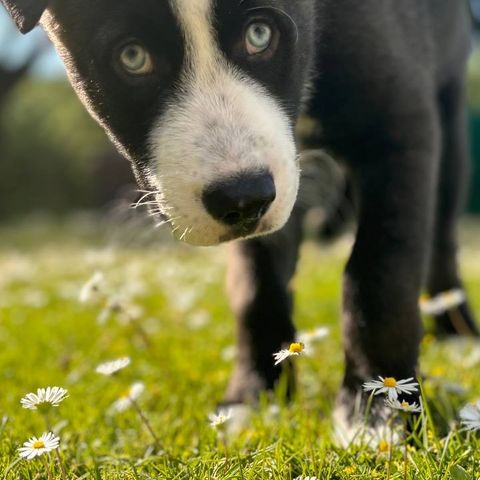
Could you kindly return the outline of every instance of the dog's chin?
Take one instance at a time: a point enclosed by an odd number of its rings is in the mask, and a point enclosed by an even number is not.
[[[271,222],[266,218],[254,224],[246,225],[239,227],[225,227],[215,223],[208,225],[194,227],[186,231],[181,228],[174,227],[173,232],[174,237],[178,240],[193,246],[204,247],[216,246],[225,243],[237,240],[245,240],[270,234],[282,228],[287,221],[275,224]]]

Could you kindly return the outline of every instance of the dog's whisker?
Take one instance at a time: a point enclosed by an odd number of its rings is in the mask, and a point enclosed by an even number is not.
[[[154,201],[146,201],[144,202],[138,203],[138,202],[131,205],[131,208],[136,209],[143,206],[154,206],[158,205],[158,202]]]
[[[156,202],[152,201],[146,202],[145,200],[152,195],[155,195],[161,192],[157,191],[147,191],[136,203],[135,201],[132,205],[132,208],[137,208],[143,205],[146,205],[152,203],[152,204]]]
[[[160,193],[160,191],[158,190],[147,190],[137,189],[135,190],[137,193],[146,194]]]
[[[186,237],[186,236],[188,233],[189,227],[186,227],[183,233],[180,237],[179,239],[180,241],[184,241]]]
[[[157,223],[154,227],[156,229],[161,227],[167,224],[174,224],[172,223],[182,218],[181,216],[180,216],[169,219],[167,219],[161,222]],[[172,231],[175,232],[180,227],[176,227],[176,229]]]

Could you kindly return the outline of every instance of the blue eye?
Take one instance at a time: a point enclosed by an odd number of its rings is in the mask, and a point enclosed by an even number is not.
[[[147,75],[153,72],[154,66],[152,58],[149,52],[141,45],[137,43],[130,43],[122,49],[119,56],[119,60],[122,67],[127,73],[134,75]]]
[[[263,52],[268,49],[272,42],[273,36],[273,32],[271,28],[267,23],[259,22],[251,23],[246,32],[245,42],[247,51],[250,55],[255,55]]]

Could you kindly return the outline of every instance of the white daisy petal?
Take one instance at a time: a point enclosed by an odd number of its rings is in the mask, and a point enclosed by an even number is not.
[[[471,404],[467,405],[461,410],[459,414],[461,422],[467,429],[475,431],[480,430],[480,400],[475,405]]]
[[[329,335],[330,331],[329,327],[318,327],[314,329],[309,331],[302,331],[297,334],[297,341],[306,345],[309,345],[324,339]]]
[[[212,427],[217,428],[223,425],[227,422],[232,418],[232,409],[221,409],[216,413],[212,413],[208,415],[208,418]]]
[[[430,315],[439,315],[459,306],[466,300],[466,293],[461,289],[452,289],[438,294],[433,297],[423,298],[420,301],[420,307],[423,314]]]
[[[398,398],[398,394],[396,389],[389,388],[387,393],[388,397],[391,401],[396,401]]]
[[[124,357],[113,361],[107,362],[100,364],[96,367],[96,372],[106,376],[110,376],[114,374],[127,367],[131,363],[131,359],[128,357]]]
[[[385,400],[385,405],[391,409],[405,412],[410,413],[417,413],[421,412],[422,409],[420,405],[419,405],[415,402],[411,404],[405,401],[401,402],[397,400],[393,401],[389,399]]]
[[[410,383],[415,379],[412,377],[410,377],[406,379],[398,380],[397,383],[398,385],[402,385]]]
[[[289,349],[283,349],[278,352],[273,354],[273,356],[275,361],[274,365],[276,366],[288,358],[292,356],[298,356],[306,353],[305,345],[302,343],[291,343]]]
[[[397,400],[399,394],[411,394],[418,391],[418,383],[414,381],[413,377],[397,381],[394,377],[383,377],[379,376],[379,380],[374,380],[363,383],[363,388],[365,392],[372,392],[373,395],[378,395],[384,393],[386,393],[391,402]]]
[[[48,453],[59,448],[60,438],[49,432],[45,433],[39,438],[33,437],[23,444],[23,446],[18,449],[19,456],[27,460],[31,460],[38,456]]]
[[[58,407],[60,403],[68,397],[68,392],[66,389],[59,387],[49,387],[45,388],[39,388],[36,394],[32,393],[26,394],[20,401],[23,408],[32,410],[36,410],[40,407],[50,406],[53,407]]]
[[[279,364],[288,358],[293,355],[293,354],[288,351],[290,350],[281,350],[273,355],[275,360],[274,366],[275,364],[275,366]]]
[[[102,290],[105,280],[104,276],[102,272],[95,272],[93,276],[84,284],[80,292],[79,297],[79,301],[82,303],[86,303],[90,301],[96,295]]]
[[[128,390],[118,399],[110,406],[110,411],[114,413],[119,413],[123,412],[132,406],[133,402],[137,401],[145,390],[145,386],[143,382],[137,382],[132,384]]]

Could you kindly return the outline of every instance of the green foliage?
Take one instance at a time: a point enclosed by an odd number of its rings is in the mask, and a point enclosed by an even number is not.
[[[296,314],[298,328],[310,329],[321,324],[330,326],[333,334],[318,346],[312,356],[295,358],[299,371],[299,393],[292,405],[281,405],[278,419],[267,416],[267,399],[253,416],[251,426],[225,446],[206,420],[221,398],[234,364],[227,350],[234,342],[235,326],[223,292],[224,249],[193,249],[165,244],[151,248],[115,247],[101,240],[102,235],[57,227],[49,239],[41,225],[38,231],[29,227],[1,231],[0,260],[0,334],[2,341],[0,356],[0,479],[47,479],[42,461],[19,461],[16,449],[32,435],[40,435],[46,427],[37,413],[21,409],[19,401],[24,394],[39,387],[58,385],[69,389],[70,397],[55,411],[52,420],[63,446],[61,453],[68,470],[68,479],[289,480],[301,475],[316,476],[322,480],[364,479],[385,479],[389,468],[392,480],[440,480],[477,479],[480,474],[480,438],[460,431],[456,422],[458,408],[479,395],[478,370],[465,364],[473,343],[438,343],[427,337],[422,348],[422,372],[428,376],[423,385],[439,423],[451,428],[450,434],[429,422],[424,448],[408,450],[406,477],[402,448],[394,449],[391,463],[385,452],[365,447],[337,448],[332,439],[332,410],[343,367],[339,318],[341,272],[349,249],[345,243],[321,249],[311,243],[304,246],[300,268],[295,283],[298,292]],[[80,287],[97,269],[104,272],[110,293],[115,294],[136,313],[134,323],[114,314],[102,325],[96,319],[105,306],[103,299],[82,306],[77,300]],[[152,439],[133,409],[119,415],[108,415],[108,408],[130,383],[141,379],[147,386],[139,402],[162,444],[155,448]],[[469,230],[471,237],[462,260],[476,311],[480,312],[480,260],[477,227]],[[93,372],[97,363],[126,355],[132,357],[132,364],[113,379],[102,377]],[[451,382],[462,383],[468,393],[453,396]],[[62,478],[55,467],[55,480]]]
[[[475,480],[469,475],[468,475],[466,471],[461,467],[457,465],[451,466],[450,473],[452,480]]]
[[[0,158],[1,164],[0,187],[0,217],[12,216],[37,209],[60,213],[76,208],[96,206],[93,192],[95,159],[109,147],[105,136],[89,117],[69,86],[65,81],[44,81],[29,79],[19,85],[1,112],[0,119]]]

